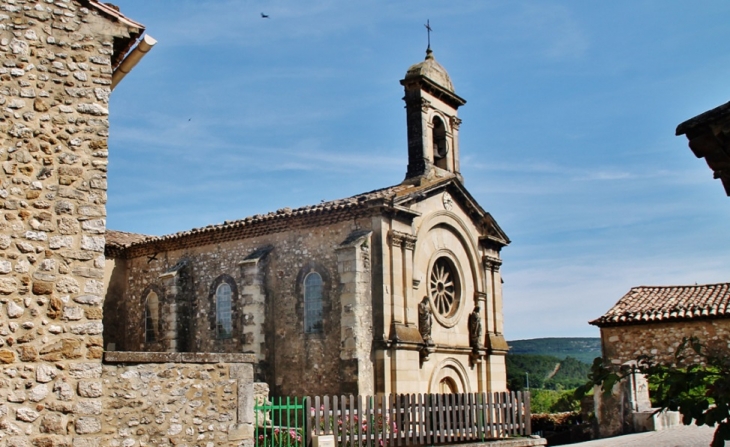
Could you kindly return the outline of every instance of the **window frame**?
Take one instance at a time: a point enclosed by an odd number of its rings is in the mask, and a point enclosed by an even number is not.
[[[304,323],[304,330],[305,334],[324,334],[324,279],[320,273],[316,271],[310,271],[305,276],[303,281]],[[319,278],[318,284],[308,284],[309,279],[314,277]],[[318,316],[313,322],[311,320],[312,311],[318,312]],[[318,297],[312,296],[313,291],[316,286],[319,290]]]
[[[159,325],[160,303],[159,296],[155,290],[148,290],[145,296],[144,307],[144,340],[146,344],[159,342]],[[150,298],[154,295],[156,308],[156,318],[152,317]]]
[[[229,275],[225,274],[221,274],[212,281],[209,288],[208,301],[209,308],[208,317],[210,336],[213,342],[223,342],[236,339],[240,329],[240,321],[239,296],[237,285],[235,279]],[[230,288],[230,308],[229,312],[230,318],[230,333],[221,333],[219,324],[220,316],[219,290],[224,283]]]
[[[215,295],[215,331],[217,339],[228,339],[233,338],[233,290],[229,282],[223,281],[216,288]],[[223,294],[221,291],[224,287],[228,289],[227,293]],[[223,304],[227,306],[227,309],[222,309]],[[222,328],[225,323],[226,328]],[[223,301],[225,298],[226,302]]]

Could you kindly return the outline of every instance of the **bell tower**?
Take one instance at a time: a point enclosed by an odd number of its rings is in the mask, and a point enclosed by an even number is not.
[[[410,67],[401,83],[404,87],[407,118],[408,148],[408,164],[405,182],[418,183],[424,180],[442,177],[455,176],[462,181],[459,164],[459,155],[458,132],[461,121],[457,115],[457,108],[467,102],[456,94],[450,78],[446,70],[435,60],[432,50],[428,47],[425,60]]]

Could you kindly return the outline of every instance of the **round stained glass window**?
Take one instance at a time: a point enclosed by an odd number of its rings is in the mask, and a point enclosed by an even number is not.
[[[431,270],[429,281],[429,291],[435,311],[440,315],[447,318],[453,316],[458,309],[460,296],[460,288],[459,279],[454,266],[451,260],[445,257],[440,257],[434,264]]]

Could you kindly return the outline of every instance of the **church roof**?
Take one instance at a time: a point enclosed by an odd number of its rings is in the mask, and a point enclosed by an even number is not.
[[[658,322],[665,322],[715,318],[730,318],[730,283],[681,286],[646,286],[634,287],[625,295],[605,314],[599,318],[588,323],[599,327]]]
[[[407,80],[413,79],[421,77],[426,77],[441,87],[452,93],[455,92],[452,81],[445,68],[434,58],[432,50],[429,47],[425,60],[419,63],[412,65],[407,71],[404,79]]]
[[[507,245],[510,241],[491,216],[481,208],[456,178],[448,177],[424,182],[418,185],[410,184],[401,184],[364,193],[345,198],[302,207],[294,209],[284,208],[265,214],[259,214],[241,219],[207,226],[162,236],[150,236],[107,230],[106,255],[113,258],[132,257],[169,250],[180,249],[265,235],[295,228],[304,228],[334,223],[372,215],[385,210],[395,213],[415,215],[406,205],[423,198],[433,191],[450,188],[456,197],[460,198],[468,212],[485,223],[488,238],[499,244]]]
[[[113,230],[107,230],[105,236],[106,242],[106,246],[120,247],[125,247],[137,243],[143,242],[146,240],[154,238],[156,236],[152,236]]]

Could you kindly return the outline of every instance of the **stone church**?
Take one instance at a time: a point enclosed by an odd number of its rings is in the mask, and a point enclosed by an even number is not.
[[[107,231],[103,324],[106,349],[124,351],[246,353],[255,354],[257,379],[268,383],[274,395],[484,392],[506,390],[505,354],[508,348],[503,336],[500,250],[510,242],[506,234],[465,188],[460,170],[458,109],[466,101],[456,94],[450,77],[428,49],[425,60],[410,67],[401,83],[405,89],[408,165],[403,183],[346,198],[295,209],[286,208],[265,214],[159,237]]]

